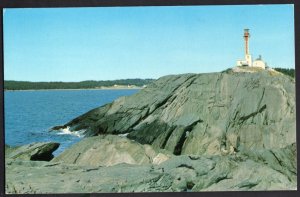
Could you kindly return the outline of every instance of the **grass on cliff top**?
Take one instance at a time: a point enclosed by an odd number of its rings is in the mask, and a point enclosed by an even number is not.
[[[272,76],[276,76],[280,74],[283,74],[289,76],[293,78],[295,78],[295,69],[278,68],[275,68],[271,70],[268,70],[270,75]],[[238,66],[238,67],[241,71],[245,70],[244,71],[256,72],[263,71],[264,69],[257,67],[248,67]],[[221,73],[225,73],[229,74],[234,72],[232,67],[222,71]]]

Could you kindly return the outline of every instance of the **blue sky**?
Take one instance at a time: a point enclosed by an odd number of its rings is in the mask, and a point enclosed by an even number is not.
[[[244,58],[243,28],[249,28],[251,36],[250,41],[250,52],[254,58],[261,54],[264,60],[272,67],[294,68],[294,20],[293,5],[245,5],[241,6],[196,6],[154,7],[120,7],[86,8],[51,8],[19,9],[5,9],[4,16],[4,80],[53,81],[110,80],[132,78],[157,78],[170,74],[219,72],[235,65],[236,60]]]

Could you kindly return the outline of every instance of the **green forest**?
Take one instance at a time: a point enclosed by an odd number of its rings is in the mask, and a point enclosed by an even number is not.
[[[282,68],[274,68],[274,70],[275,70],[282,73],[292,77],[295,78],[295,69],[290,68],[292,69]]]
[[[120,80],[116,80],[98,81],[88,80],[90,81],[72,82],[37,82],[21,81],[5,80],[4,83],[4,89],[7,90],[30,90],[49,89],[91,89],[105,87],[110,87],[116,85],[124,86],[128,86],[128,85],[141,87],[148,84],[154,80],[152,79],[122,79]]]

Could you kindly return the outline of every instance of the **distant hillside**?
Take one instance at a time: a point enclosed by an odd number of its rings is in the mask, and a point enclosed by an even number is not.
[[[274,68],[274,70],[275,70],[282,73],[292,77],[295,78],[295,69],[290,68],[292,69],[282,68]]]
[[[90,89],[104,87],[110,87],[115,85],[119,85],[126,86],[128,85],[141,87],[148,84],[154,80],[152,79],[122,79],[118,80],[96,81],[89,80],[91,81],[71,82],[37,82],[21,81],[5,80],[4,83],[4,89],[7,90],[29,90],[48,89]]]

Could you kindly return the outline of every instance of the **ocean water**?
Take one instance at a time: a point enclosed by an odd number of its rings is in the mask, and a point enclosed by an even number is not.
[[[4,98],[5,143],[12,146],[15,146],[27,144],[34,142],[45,142],[52,141],[61,143],[60,147],[54,153],[56,156],[66,148],[83,138],[78,133],[72,134],[67,131],[61,132],[49,132],[52,127],[58,125],[62,125],[76,117],[92,109],[108,103],[122,96],[128,96],[134,94],[140,90],[134,89],[125,90],[52,90],[30,91],[4,91]]]

